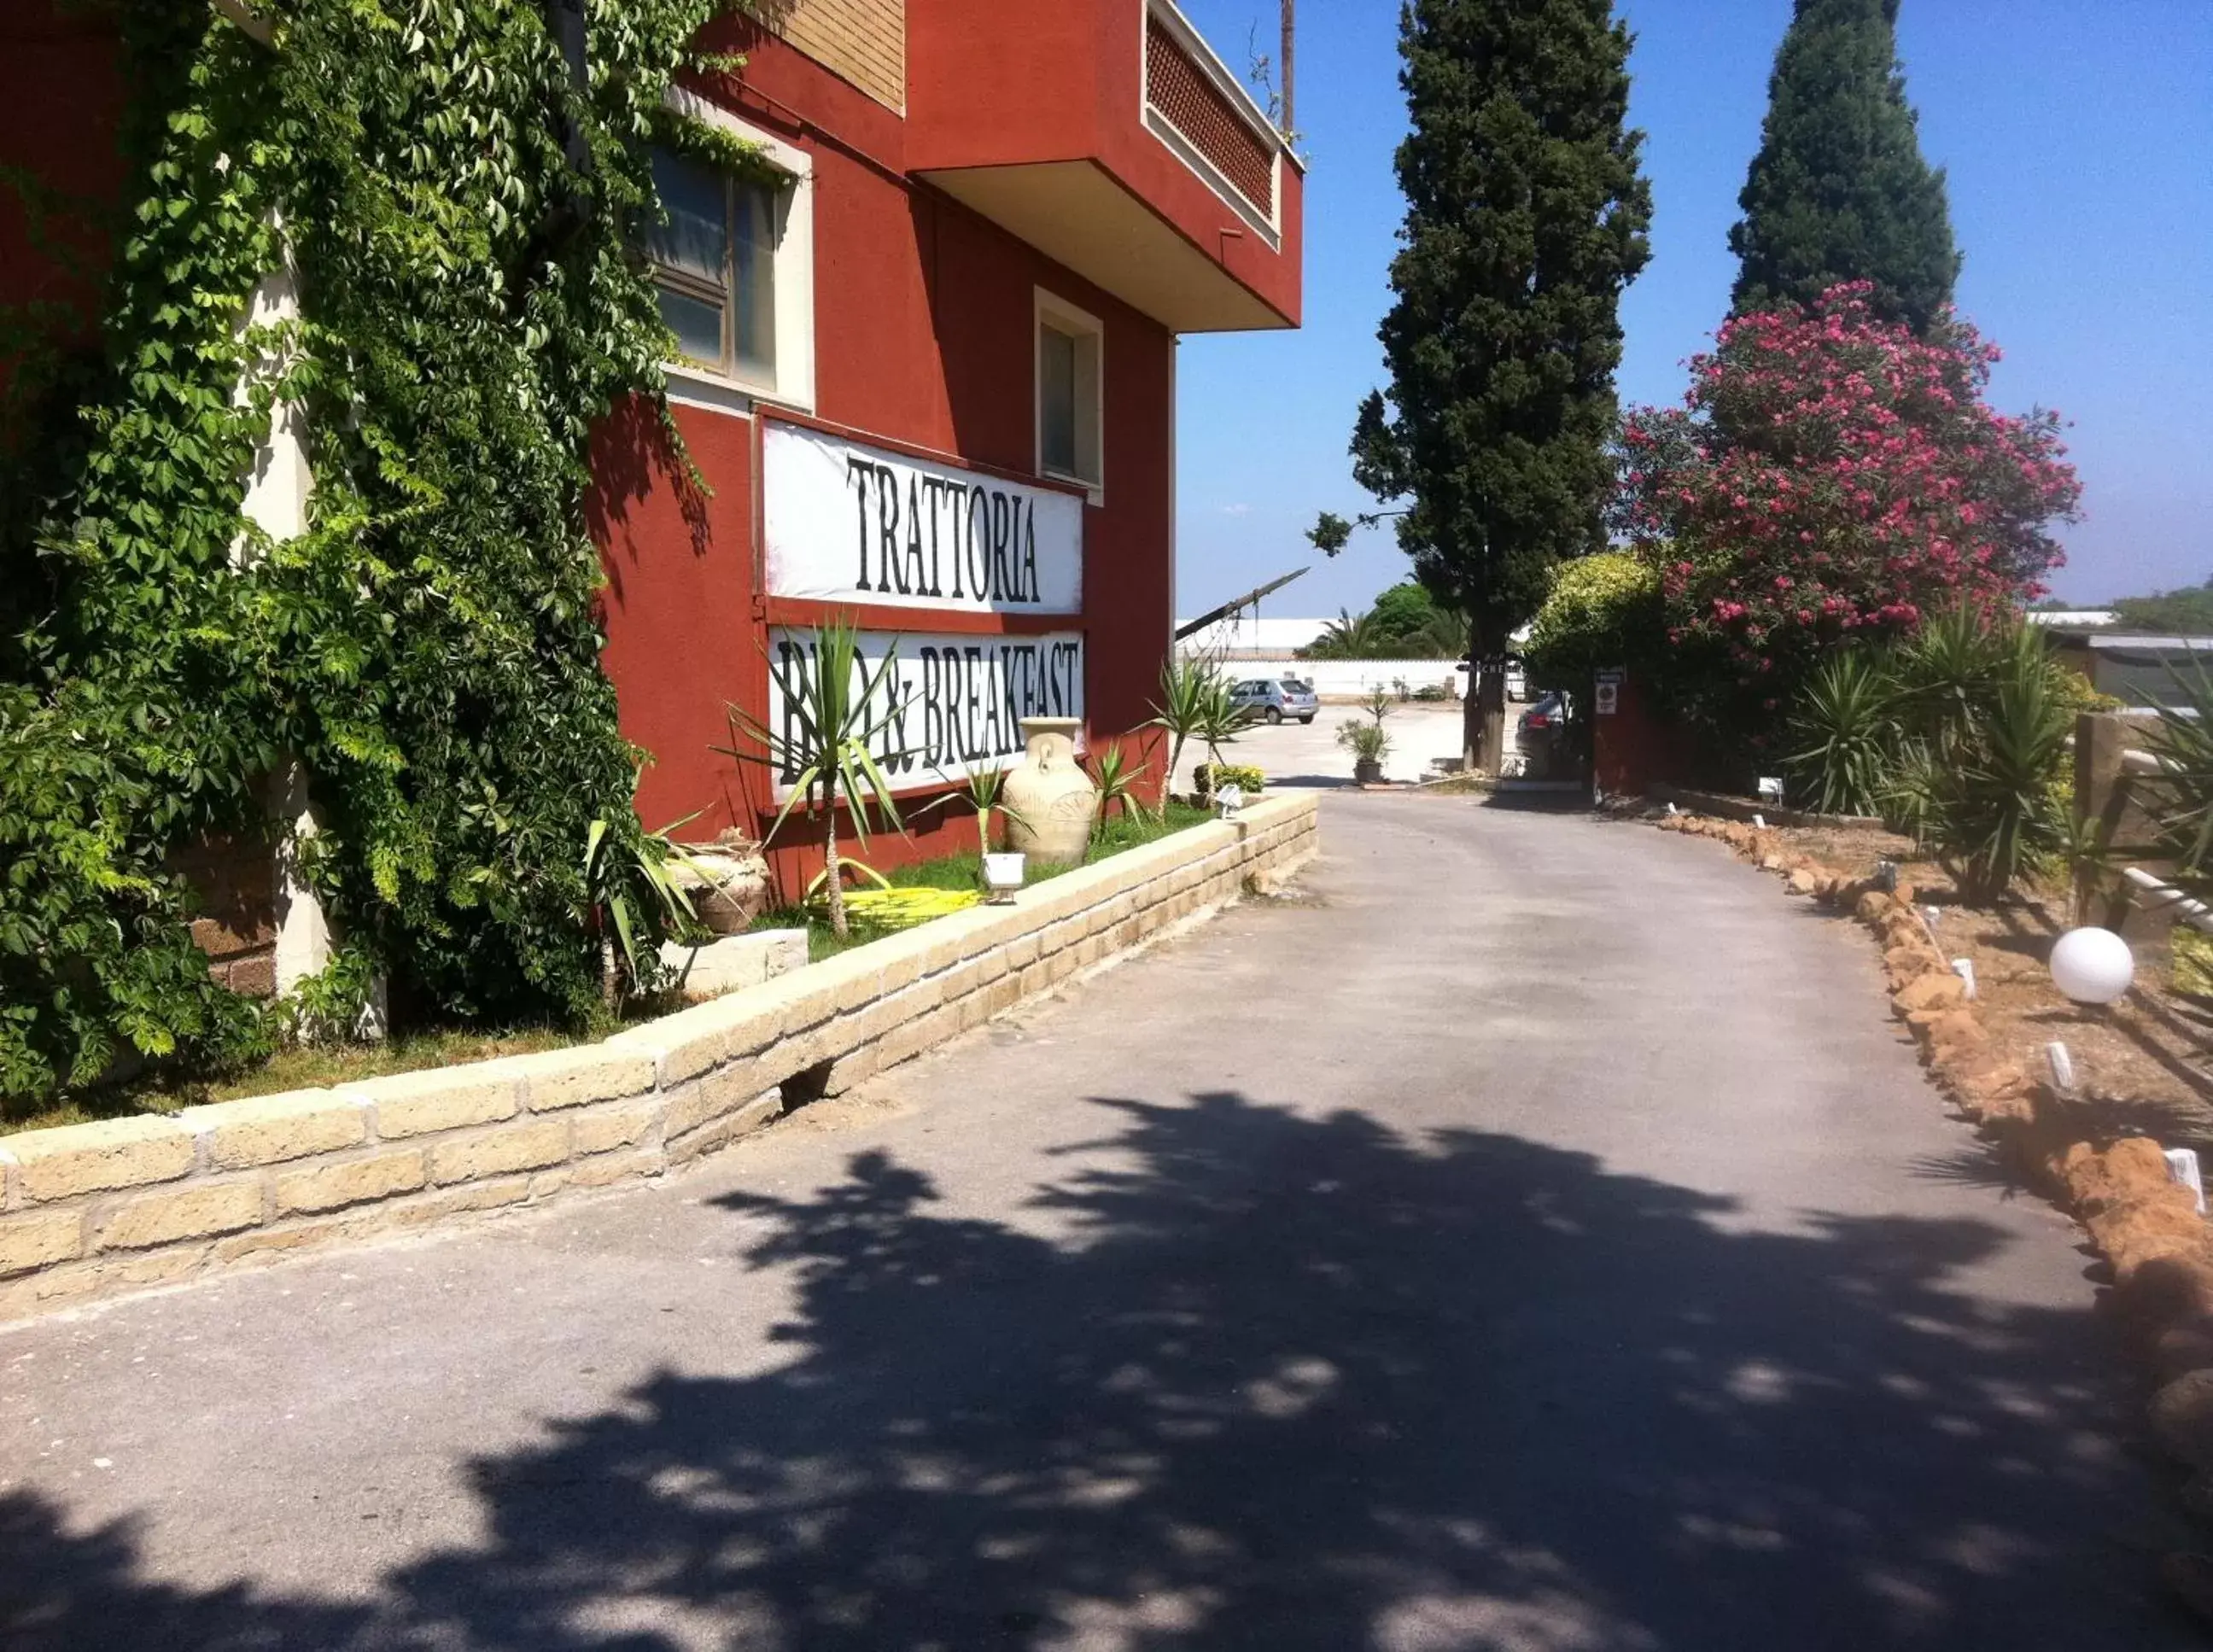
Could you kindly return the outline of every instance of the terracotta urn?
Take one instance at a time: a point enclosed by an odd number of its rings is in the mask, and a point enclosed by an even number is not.
[[[1024,762],[1007,775],[1003,796],[1009,812],[1007,842],[1009,850],[1027,855],[1035,863],[1054,866],[1080,864],[1085,856],[1099,808],[1097,787],[1076,759],[1075,738],[1082,722],[1075,718],[1027,718],[1021,724],[1027,746]]]
[[[686,863],[676,869],[676,882],[686,888],[701,924],[713,934],[726,936],[743,933],[770,903],[773,887],[769,866],[759,844],[728,831],[710,844],[685,845]]]

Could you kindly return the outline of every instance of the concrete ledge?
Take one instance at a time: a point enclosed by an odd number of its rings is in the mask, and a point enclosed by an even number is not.
[[[802,929],[763,930],[723,937],[694,949],[670,942],[661,948],[662,964],[683,976],[682,994],[688,999],[709,999],[805,968],[808,963],[807,932]]]
[[[664,1173],[771,1123],[795,1100],[842,1091],[1243,893],[1273,887],[1318,847],[1316,798],[1287,793],[1021,892],[1008,905],[977,906],[802,968],[765,972],[757,983],[590,1045],[145,1116],[25,1133],[0,1141],[0,1320],[335,1246]]]

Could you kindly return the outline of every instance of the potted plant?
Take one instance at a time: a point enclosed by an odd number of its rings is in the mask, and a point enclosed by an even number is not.
[[[1006,904],[1026,881],[1027,855],[1018,851],[996,851],[992,847],[993,817],[1003,816],[1013,822],[1024,822],[1022,812],[1003,799],[1005,772],[994,769],[970,773],[959,789],[926,807],[939,808],[957,801],[966,801],[972,809],[978,822],[980,879],[991,904]]]
[[[1002,904],[1010,901],[1014,892],[1021,887],[1026,877],[1027,856],[1023,852],[992,850],[992,824],[994,814],[1003,815],[1014,823],[1022,820],[1021,813],[1003,800],[1004,772],[991,769],[969,777],[969,797],[977,816],[982,880],[992,902]]]
[[[1384,778],[1382,765],[1391,749],[1391,739],[1380,721],[1349,719],[1341,723],[1336,738],[1338,744],[1350,753],[1355,759],[1354,780],[1363,786],[1381,783]]]

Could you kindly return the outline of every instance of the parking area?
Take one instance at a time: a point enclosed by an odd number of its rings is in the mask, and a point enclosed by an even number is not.
[[[1337,786],[1351,784],[1352,759],[1336,741],[1337,728],[1344,721],[1366,716],[1355,705],[1324,704],[1313,724],[1251,725],[1223,754],[1225,760],[1261,767],[1271,785]],[[1433,758],[1458,756],[1462,749],[1463,708],[1459,703],[1407,702],[1395,706],[1385,721],[1393,745],[1384,766],[1387,779],[1411,782],[1426,777]],[[1186,748],[1174,778],[1174,790],[1189,790],[1194,766],[1206,759],[1204,748]],[[1521,706],[1509,707],[1509,716],[1518,716]]]

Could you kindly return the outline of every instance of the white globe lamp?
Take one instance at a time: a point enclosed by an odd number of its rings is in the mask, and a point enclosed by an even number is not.
[[[2120,936],[2103,928],[2086,927],[2067,931],[2053,946],[2049,966],[2054,984],[2065,997],[2078,1003],[2101,1005],[2112,1003],[2127,992],[2133,980],[2134,960],[2130,948]]]

